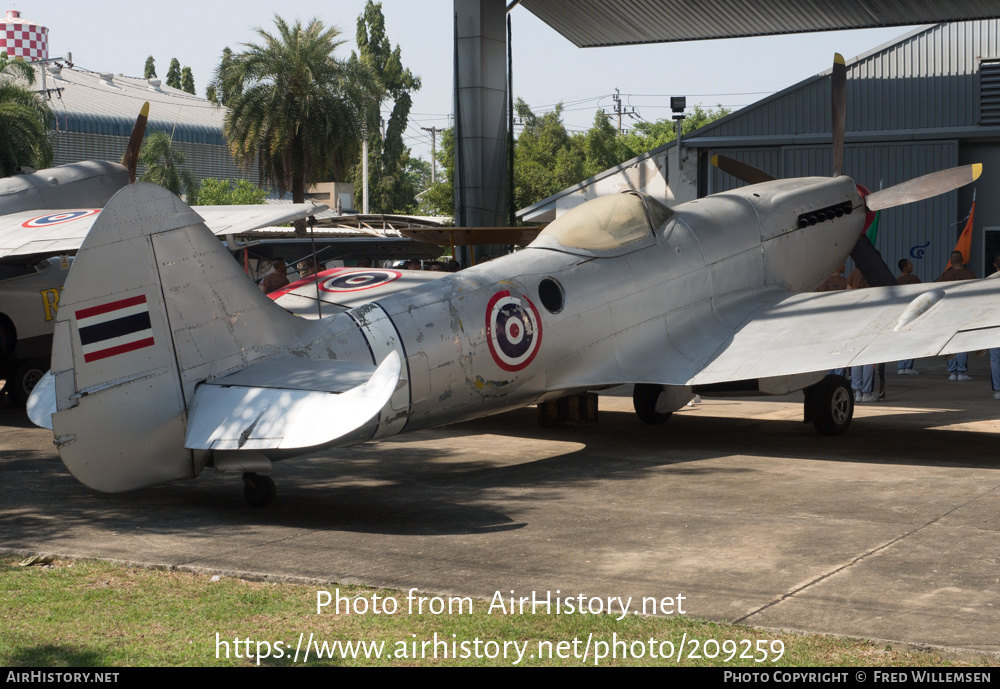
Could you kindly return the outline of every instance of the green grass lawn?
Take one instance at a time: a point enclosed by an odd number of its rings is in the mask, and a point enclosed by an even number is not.
[[[678,617],[657,617],[601,615],[489,614],[490,600],[463,601],[463,613],[408,614],[406,591],[379,591],[358,587],[262,583],[185,572],[142,569],[99,562],[59,560],[43,566],[18,566],[19,558],[0,557],[0,666],[99,666],[394,665],[571,665],[860,666],[927,666],[995,663],[991,656],[950,657],[896,650],[862,641],[763,630]],[[317,590],[355,597],[356,610],[369,606],[368,614],[334,613],[332,602],[317,615]],[[371,609],[374,595],[384,605],[390,597],[398,605],[395,614],[375,614]],[[752,660],[767,655],[767,662]]]

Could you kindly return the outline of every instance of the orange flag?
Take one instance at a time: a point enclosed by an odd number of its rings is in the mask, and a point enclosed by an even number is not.
[[[963,263],[967,264],[971,256],[971,248],[973,224],[975,205],[975,201],[973,198],[972,206],[965,226],[955,246],[954,250],[962,253],[963,259]]]

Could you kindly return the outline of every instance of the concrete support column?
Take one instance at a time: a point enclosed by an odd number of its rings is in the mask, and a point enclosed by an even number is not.
[[[455,110],[457,123],[456,140],[456,225],[467,227],[506,226],[506,119],[506,51],[505,0],[453,0],[457,24]]]

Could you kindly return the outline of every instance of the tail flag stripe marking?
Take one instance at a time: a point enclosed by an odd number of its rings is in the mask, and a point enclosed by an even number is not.
[[[154,345],[153,333],[146,296],[143,294],[133,297],[75,311],[77,326],[85,362],[92,362]]]
[[[84,354],[84,360],[88,363],[117,355],[151,346],[154,344],[154,338],[150,337],[141,340],[108,348],[89,354]]]

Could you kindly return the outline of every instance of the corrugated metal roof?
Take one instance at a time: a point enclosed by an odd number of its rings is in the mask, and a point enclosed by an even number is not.
[[[895,0],[891,2],[873,2],[869,0],[701,0],[694,2],[688,0],[523,0],[519,3],[579,47],[591,47],[769,35],[834,30],[897,26],[1000,17],[1000,0]]]
[[[47,71],[44,86],[56,117],[55,130],[121,136],[129,136],[136,117],[144,101],[150,103],[148,130],[164,130],[172,133],[175,141],[224,145],[223,128],[226,109],[215,105],[207,100],[163,84],[157,89],[144,79],[119,75],[106,79],[99,73],[76,67],[64,67],[57,75]],[[40,64],[36,69],[35,89],[43,88]]]
[[[847,62],[848,107],[846,121],[847,140],[862,140],[852,133],[877,133],[881,138],[901,133],[908,138],[921,138],[921,132],[933,133],[939,139],[941,130],[950,129],[948,136],[965,137],[997,134],[984,131],[980,116],[979,66],[983,60],[1000,57],[1000,19],[941,24],[921,28]],[[763,142],[768,137],[815,134],[829,135],[831,130],[830,73],[828,69],[704,127],[687,141],[692,146],[712,145],[711,139],[725,140],[725,145],[738,145],[741,138]]]

